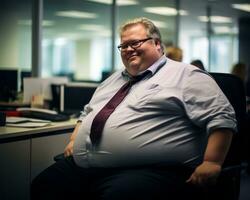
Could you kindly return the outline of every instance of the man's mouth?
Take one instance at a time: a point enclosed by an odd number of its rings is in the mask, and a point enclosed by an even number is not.
[[[138,56],[136,55],[132,55],[128,56],[127,60],[131,60],[135,58],[136,57]]]

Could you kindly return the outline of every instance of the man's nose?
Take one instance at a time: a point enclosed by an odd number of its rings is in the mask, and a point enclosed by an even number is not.
[[[136,49],[132,48],[129,44],[128,47],[127,46],[126,51],[134,51]]]

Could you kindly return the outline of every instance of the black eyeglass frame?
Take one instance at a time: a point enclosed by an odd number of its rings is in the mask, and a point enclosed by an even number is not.
[[[130,47],[135,50],[138,48],[144,43],[149,40],[154,39],[151,37],[150,37],[143,39],[139,40],[135,40],[124,44],[121,44],[117,46],[118,50],[122,52],[123,51],[124,51],[129,47]]]

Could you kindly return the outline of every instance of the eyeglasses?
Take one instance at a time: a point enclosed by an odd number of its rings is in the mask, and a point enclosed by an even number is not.
[[[138,48],[145,42],[152,39],[151,37],[148,38],[139,40],[135,40],[127,43],[118,45],[118,47],[116,47],[120,50],[118,51],[124,51],[129,47],[130,47],[135,50],[136,49]]]

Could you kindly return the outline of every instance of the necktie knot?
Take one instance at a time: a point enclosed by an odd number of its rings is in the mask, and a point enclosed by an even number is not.
[[[148,70],[143,73],[139,75],[135,76],[132,77],[130,81],[131,81],[132,84],[134,84],[140,81],[149,74],[152,72]]]

